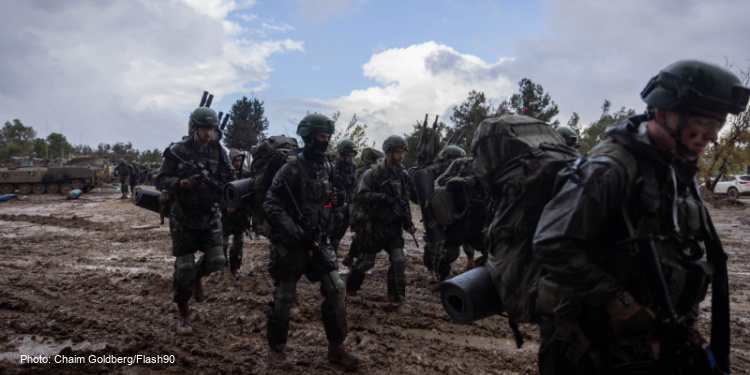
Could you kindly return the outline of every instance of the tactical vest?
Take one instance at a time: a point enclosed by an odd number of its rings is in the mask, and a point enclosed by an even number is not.
[[[197,163],[203,163],[214,178],[223,183],[228,160],[220,145],[216,142],[211,142],[203,152],[197,150],[194,146],[192,138],[172,145],[172,151],[186,161]],[[210,211],[214,204],[219,202],[221,198],[220,193],[213,191],[205,184],[201,184],[198,189],[178,189],[174,194],[175,203],[173,209],[185,215],[199,215],[206,214]],[[185,173],[183,164],[177,164],[177,174],[183,178],[190,177]]]
[[[297,201],[298,206],[302,212],[310,217],[312,226],[316,226],[320,225],[322,221],[328,220],[330,213],[329,196],[332,186],[330,181],[331,169],[331,165],[327,160],[322,164],[307,162],[303,153],[301,153],[296,156],[289,156],[286,162],[291,171],[288,175],[290,179],[288,182]],[[296,187],[300,191],[293,191]]]

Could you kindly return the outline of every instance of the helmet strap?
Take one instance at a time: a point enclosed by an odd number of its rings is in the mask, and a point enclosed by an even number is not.
[[[681,158],[687,155],[697,159],[698,154],[688,149],[688,148],[681,140],[681,133],[687,122],[688,111],[685,109],[678,110],[679,116],[677,127],[674,129],[671,128],[665,123],[658,121],[653,113],[649,114],[649,118],[654,120],[655,122],[674,139],[676,147],[677,156]]]

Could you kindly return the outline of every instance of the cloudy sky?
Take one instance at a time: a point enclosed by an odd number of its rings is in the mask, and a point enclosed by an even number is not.
[[[379,144],[388,134],[403,134],[427,112],[448,121],[453,107],[465,100],[471,90],[483,91],[496,105],[517,91],[517,84],[524,76],[543,86],[560,108],[559,120],[564,124],[575,111],[585,124],[597,119],[604,99],[610,100],[614,107],[645,108],[638,95],[648,79],[674,60],[693,58],[724,65],[727,61],[740,68],[750,68],[750,1],[742,0],[611,0],[473,1],[443,0],[74,0],[7,0],[0,2],[0,121],[20,120],[44,137],[51,132],[63,132],[72,144],[131,142],[138,149],[162,149],[185,134],[188,115],[198,104],[204,89],[216,95],[211,108],[227,112],[235,101],[245,96],[264,100],[271,134],[293,134],[297,123],[308,111],[329,114],[340,111],[342,128],[354,114],[367,125],[369,138]]]

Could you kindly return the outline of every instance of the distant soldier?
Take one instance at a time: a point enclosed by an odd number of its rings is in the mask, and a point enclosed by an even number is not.
[[[437,160],[423,169],[425,171],[433,176],[433,180],[437,181],[440,176],[444,173],[454,160],[465,156],[466,152],[460,147],[453,145],[449,145],[442,150],[438,155]],[[441,256],[442,243],[438,242],[427,242],[424,249],[423,258],[423,263],[427,269],[427,276],[428,280],[432,281],[436,280],[435,270],[437,266],[437,263]],[[473,251],[470,258],[470,262],[473,263]],[[466,255],[469,256],[469,251]]]
[[[454,217],[458,216],[454,223],[445,228],[447,239],[443,245],[443,249],[437,262],[437,273],[440,281],[446,280],[450,275],[452,263],[459,257],[459,246],[463,246],[465,252],[467,256],[467,269],[474,268],[474,249],[480,249],[485,256],[484,236],[482,232],[488,212],[487,206],[490,196],[480,181],[475,178],[473,166],[473,158],[462,157],[455,160],[445,172],[435,182],[436,186],[445,186],[448,192],[452,193],[455,213]]]
[[[133,172],[131,173],[129,177],[129,181],[130,187],[133,192],[135,192],[135,189],[138,184],[138,180],[140,175],[140,168],[137,161],[134,160],[131,164],[133,168]]]
[[[555,130],[566,140],[566,145],[577,150],[580,146],[578,134],[574,130],[570,128],[565,126],[561,126]]]
[[[235,277],[244,276],[239,270],[242,263],[244,239],[244,233],[249,227],[249,213],[246,207],[237,209],[225,208],[222,216],[223,238],[223,247],[225,258],[228,255],[228,263],[231,274]],[[243,178],[243,169],[245,158],[245,154],[237,149],[230,149],[229,156],[231,163],[231,167],[228,179],[229,182],[238,180]],[[232,236],[232,244],[231,249],[228,254],[230,236]]]
[[[364,256],[353,265],[346,286],[348,296],[356,296],[364,281],[366,272],[374,267],[377,254],[383,249],[388,253],[390,264],[387,277],[387,300],[399,306],[405,299],[406,282],[405,278],[406,258],[404,251],[404,241],[402,233],[405,230],[413,234],[415,230],[409,206],[410,197],[416,201],[416,195],[410,179],[402,164],[403,159],[408,147],[405,139],[397,135],[391,135],[383,142],[383,150],[386,156],[385,160],[364,172],[357,186],[354,201],[364,210],[370,213],[370,221],[357,228],[357,241]]]
[[[114,172],[118,175],[121,187],[122,194],[121,199],[128,199],[128,184],[134,172],[133,166],[125,162],[124,158],[120,158]]]
[[[347,267],[351,267],[354,262],[354,258],[361,258],[361,252],[357,244],[356,235],[358,225],[366,225],[366,223],[358,223],[361,214],[366,213],[358,209],[356,204],[352,204],[353,194],[355,193],[352,193],[349,206],[350,224],[355,232],[354,237],[346,256],[342,261],[342,264]],[[365,171],[366,171],[375,165],[378,161],[385,156],[381,151],[371,147],[367,147],[363,149],[360,159],[355,168],[354,176],[355,180],[354,186],[356,192],[356,187]]]
[[[270,359],[278,364],[292,361],[285,352],[292,306],[296,301],[297,282],[304,275],[312,282],[320,282],[320,291],[325,298],[321,308],[322,321],[328,344],[328,361],[348,367],[356,366],[359,362],[359,356],[345,347],[344,342],[348,333],[344,289],[344,283],[339,276],[336,255],[327,242],[325,230],[328,226],[329,204],[338,205],[338,195],[331,193],[330,179],[331,167],[325,156],[331,135],[334,131],[334,122],[326,116],[319,114],[309,114],[300,121],[296,132],[304,141],[302,152],[287,157],[287,161],[276,173],[263,205],[270,225],[270,260],[268,271],[274,282],[275,288],[267,319],[267,335]]]
[[[342,139],[336,147],[336,151],[339,157],[333,165],[331,181],[338,194],[340,199],[339,206],[333,208],[332,221],[332,226],[330,232],[330,239],[332,247],[337,253],[340,241],[346,233],[349,226],[349,202],[354,192],[355,184],[355,175],[354,159],[358,151],[357,145],[351,139]]]
[[[219,124],[217,114],[209,108],[199,107],[192,112],[189,121],[192,133],[186,140],[171,145],[169,150],[186,162],[205,165],[208,171],[208,181],[200,174],[192,174],[186,173],[184,164],[166,157],[156,179],[157,190],[169,192],[172,201],[169,219],[172,242],[172,253],[175,257],[173,283],[173,300],[178,304],[179,316],[177,330],[177,334],[192,334],[193,330],[190,321],[189,299],[193,296],[198,304],[205,299],[201,278],[211,273],[222,269],[226,261],[222,247],[222,229],[220,205],[220,192],[211,187],[213,181],[218,185],[226,182],[226,174],[229,167],[228,156],[219,143],[213,140],[213,135]],[[204,254],[196,263],[195,252],[201,250]]]

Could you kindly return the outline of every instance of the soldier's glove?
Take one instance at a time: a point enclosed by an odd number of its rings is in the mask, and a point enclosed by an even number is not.
[[[408,221],[404,220],[403,225],[403,229],[410,232],[411,233],[415,227],[412,221],[410,220]]]
[[[190,177],[180,181],[180,186],[187,189],[193,189],[198,187],[201,183],[201,178],[200,174],[195,174],[190,176]]]
[[[607,304],[605,308],[610,317],[615,334],[622,339],[633,341],[643,341],[650,338],[654,330],[654,324],[655,316],[652,311],[636,302],[628,291],[624,291]]]

